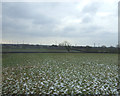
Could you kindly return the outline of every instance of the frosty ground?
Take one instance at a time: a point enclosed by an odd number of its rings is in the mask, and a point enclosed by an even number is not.
[[[2,93],[5,94],[116,94],[118,93],[117,89],[118,79],[118,54],[91,53],[43,53],[11,53],[7,54],[3,54],[3,58],[2,62],[3,68],[2,76],[3,80],[2,87]]]

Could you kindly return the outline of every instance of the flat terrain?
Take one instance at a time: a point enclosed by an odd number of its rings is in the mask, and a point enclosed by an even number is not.
[[[66,49],[60,50],[62,49],[50,49],[42,48],[44,49],[40,48],[33,48],[35,49],[29,48],[25,48],[27,49],[21,48],[3,48],[2,52],[67,52],[67,50]]]
[[[79,94],[77,93],[84,94],[117,94],[118,72],[117,73],[118,63],[118,56],[117,54],[91,53],[16,53],[14,54],[10,53],[8,54],[3,54],[3,58],[2,63],[3,61],[3,81],[2,90],[3,94],[11,94],[15,93],[20,94]]]

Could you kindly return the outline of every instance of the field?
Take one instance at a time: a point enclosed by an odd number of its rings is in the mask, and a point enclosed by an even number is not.
[[[2,78],[3,80],[2,89],[2,93],[5,94],[79,94],[118,94],[117,88],[118,80],[118,71],[117,73],[118,65],[118,56],[117,54],[91,53],[40,53],[11,53],[7,54],[3,54],[3,58],[2,62],[3,68],[3,74]]]
[[[33,48],[25,48],[27,49],[21,48],[13,48],[15,49],[11,48],[3,48],[2,52],[67,52],[67,50],[63,49],[64,50],[58,49],[48,49],[42,48],[44,49],[40,48],[42,49],[38,48],[31,49]],[[73,50],[72,52],[74,52]]]

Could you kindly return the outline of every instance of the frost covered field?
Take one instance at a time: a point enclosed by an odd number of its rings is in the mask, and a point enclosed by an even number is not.
[[[3,94],[15,94],[13,93],[22,94],[79,94],[77,93],[86,94],[117,94],[118,72],[117,73],[118,64],[118,60],[117,54],[105,54],[101,53],[97,54],[89,53],[53,53],[55,54],[47,53],[17,53],[13,54],[3,54],[3,74],[2,78],[3,78],[2,90]]]

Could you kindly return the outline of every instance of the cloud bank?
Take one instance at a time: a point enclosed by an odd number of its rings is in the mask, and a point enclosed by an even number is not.
[[[25,2],[15,2],[3,2],[2,5],[2,22],[3,42],[14,43],[21,43],[24,41],[25,43],[44,44],[55,44],[55,42],[59,43],[65,40],[70,42],[73,45],[77,44],[78,45],[92,45],[95,43],[101,45],[113,46],[117,45],[118,37],[118,27],[117,22],[118,24],[117,2],[110,2],[106,1],[106,2],[103,0],[99,1],[93,0],[95,1],[91,2],[87,0],[88,2],[82,0],[79,2],[33,2]]]

